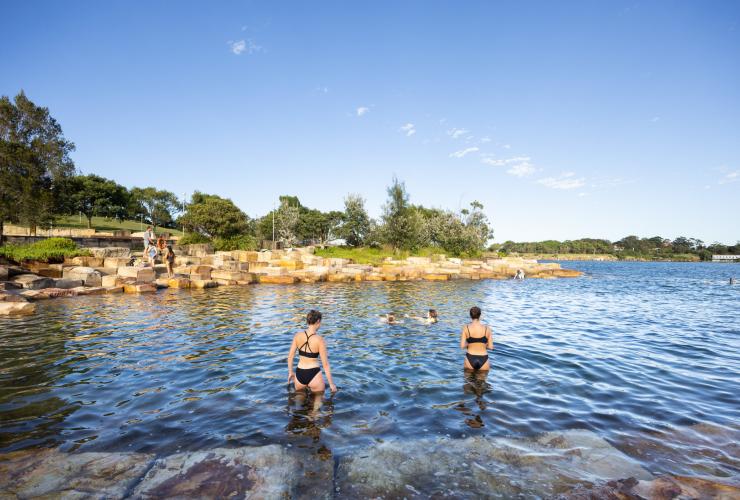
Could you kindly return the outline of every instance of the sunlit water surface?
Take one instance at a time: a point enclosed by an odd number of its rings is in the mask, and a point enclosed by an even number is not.
[[[0,320],[0,451],[54,445],[68,451],[134,451],[164,453],[215,447],[277,443],[342,454],[381,440],[418,437],[487,435],[528,436],[544,431],[588,428],[662,472],[686,473],[685,464],[663,457],[657,447],[677,428],[737,429],[740,418],[740,286],[728,286],[729,276],[740,268],[732,265],[669,263],[617,263],[573,262],[563,266],[587,271],[581,279],[334,284],[233,287],[199,291],[166,290],[154,295],[99,296],[40,302],[35,317]],[[323,400],[294,394],[287,388],[286,356],[293,333],[302,328],[306,310],[318,307],[324,315],[321,331],[327,342],[338,393]],[[494,332],[495,348],[488,377],[465,375],[458,333],[471,305],[479,305]],[[703,442],[699,450],[691,450],[709,473],[737,475],[738,458]],[[410,320],[392,327],[378,322],[380,313],[423,315],[430,306],[439,310],[441,321],[433,326]],[[650,439],[654,440],[652,453],[639,451]],[[648,436],[645,441],[635,444],[636,436]]]

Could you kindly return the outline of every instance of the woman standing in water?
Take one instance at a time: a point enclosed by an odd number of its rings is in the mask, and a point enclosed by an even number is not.
[[[460,349],[466,349],[466,355],[464,363],[465,369],[472,370],[490,370],[487,349],[493,349],[492,332],[490,327],[480,322],[481,310],[478,306],[470,308],[470,316],[472,321],[462,329],[461,333],[460,344]]]
[[[325,341],[317,332],[321,324],[322,314],[316,310],[310,310],[307,315],[307,329],[294,335],[288,355],[288,383],[294,380],[295,389],[300,390],[307,387],[313,392],[324,392],[325,384],[318,361],[319,355],[328,380],[331,391],[335,393],[337,389],[333,382]],[[293,372],[293,363],[296,350],[299,354],[299,360],[297,368]]]

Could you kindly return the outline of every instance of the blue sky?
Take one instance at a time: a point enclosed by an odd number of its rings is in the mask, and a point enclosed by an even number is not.
[[[663,235],[672,238],[682,235],[733,243],[740,238],[740,5],[736,2],[325,2],[9,2],[2,2],[3,28],[0,32],[0,95],[14,95],[22,88],[35,103],[49,107],[77,148],[73,158],[82,173],[97,173],[130,187],[153,185],[187,196],[196,189],[229,197],[252,217],[266,213],[280,194],[297,194],[305,205],[325,210],[341,209],[346,193],[362,193],[372,216],[379,216],[393,174],[405,182],[413,202],[456,210],[474,200],[482,201],[495,229],[495,241]]]

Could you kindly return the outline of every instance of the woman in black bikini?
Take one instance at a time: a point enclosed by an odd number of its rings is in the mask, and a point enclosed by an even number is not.
[[[318,361],[319,355],[332,392],[336,392],[337,389],[333,382],[325,342],[323,338],[316,333],[321,324],[322,314],[318,311],[312,310],[307,313],[307,329],[294,335],[288,356],[288,383],[294,380],[296,391],[307,387],[313,392],[324,392],[325,384]],[[299,360],[297,368],[293,372],[293,362],[296,350],[299,354]]]
[[[463,328],[461,332],[460,347],[467,350],[464,364],[466,370],[490,370],[487,351],[489,349],[493,349],[492,331],[490,327],[480,322],[481,310],[477,307],[470,308],[471,323]]]

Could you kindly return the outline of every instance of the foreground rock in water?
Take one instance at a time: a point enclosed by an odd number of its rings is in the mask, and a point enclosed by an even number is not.
[[[131,453],[89,453],[69,454],[50,449],[14,452],[3,455],[0,461],[0,498],[33,498],[37,497],[60,498],[123,498],[132,486],[137,482],[150,466],[154,457],[150,455]]]
[[[0,316],[23,316],[33,314],[36,308],[35,304],[24,301],[4,301],[0,301]]]
[[[332,498],[333,460],[323,461],[312,455],[291,453],[276,444],[268,446],[231,449],[217,449],[206,451],[176,454],[156,461],[152,468],[134,490],[133,498],[287,498]]]
[[[386,442],[339,460],[336,482],[342,497],[420,498],[450,496],[461,498],[496,497],[550,497],[566,493],[583,484],[591,485],[613,479],[628,478],[651,480],[652,476],[635,462],[590,431],[575,430],[562,433],[548,433],[535,440],[497,438],[489,439],[476,437],[459,440],[447,439]]]

